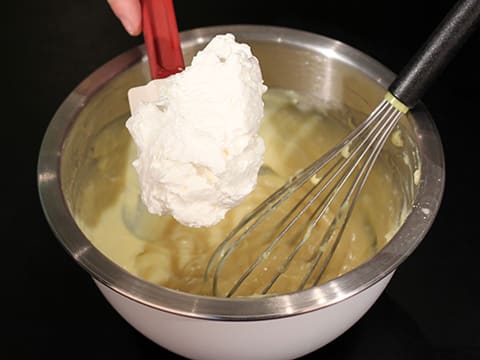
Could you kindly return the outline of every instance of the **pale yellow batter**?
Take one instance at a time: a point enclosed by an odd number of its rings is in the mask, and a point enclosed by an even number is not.
[[[265,95],[265,114],[260,132],[266,143],[265,170],[259,178],[256,190],[239,206],[228,213],[226,218],[216,226],[198,229],[184,227],[170,217],[160,217],[148,214],[139,200],[136,174],[131,164],[135,156],[135,148],[124,125],[124,119],[114,122],[102,131],[92,142],[89,162],[86,167],[82,194],[77,203],[75,217],[82,230],[97,248],[113,261],[131,273],[156,284],[187,292],[211,295],[211,283],[205,283],[203,277],[206,265],[213,251],[240,219],[279,187],[298,170],[308,165],[344,137],[349,130],[348,119],[354,115],[351,111],[333,104],[318,104],[314,107],[304,103],[298,94],[288,91],[270,89]],[[323,277],[322,282],[343,274],[367,260],[388,241],[400,224],[405,214],[400,187],[395,181],[395,176],[381,159],[372,172],[343,237]],[[316,241],[311,241],[271,290],[276,293],[295,291],[301,281],[303,272],[317,252]],[[264,230],[259,230],[258,236],[254,236],[245,249],[240,249],[233,260],[226,265],[221,277],[220,287],[222,292],[239,276],[239,271],[254,259],[260,246],[255,239],[261,240]],[[271,255],[268,262],[260,267],[239,291],[236,295],[254,295],[260,291],[259,285],[271,276],[291,246],[287,244],[279,248],[279,252]],[[330,213],[326,215],[316,231],[321,232],[332,218]],[[281,215],[275,214],[270,220],[278,220]],[[298,193],[292,201],[297,201],[302,193]],[[312,239],[320,238],[313,233]]]

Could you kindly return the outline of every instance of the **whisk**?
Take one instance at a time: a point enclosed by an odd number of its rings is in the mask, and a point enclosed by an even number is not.
[[[300,277],[290,277],[287,281],[293,282],[298,291],[318,284],[324,275],[341,239],[363,187],[385,143],[401,117],[414,107],[424,93],[476,27],[480,16],[480,0],[466,0],[457,2],[451,10],[390,86],[383,99],[370,115],[341,142],[309,166],[298,173],[242,220],[216,249],[210,259],[205,272],[205,281],[211,281],[213,295],[230,297],[238,294],[248,282],[256,295],[265,295],[271,291],[280,278],[284,277],[300,255],[305,259]],[[282,207],[287,209],[280,215],[274,215]],[[251,246],[260,251],[252,255]],[[283,247],[284,252],[278,255],[276,251]],[[241,276],[237,275],[239,267],[243,269]]]

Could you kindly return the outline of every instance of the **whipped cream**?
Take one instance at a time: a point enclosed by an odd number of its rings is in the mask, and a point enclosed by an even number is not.
[[[258,61],[247,44],[238,44],[232,34],[216,35],[203,50],[199,51],[185,70],[164,79],[153,80],[144,86],[129,90],[129,98],[132,115],[127,121],[126,125],[137,147],[137,158],[133,163],[139,178],[142,199],[150,213],[161,215],[171,214],[178,222],[191,227],[211,226],[222,220],[228,210],[236,206],[255,188],[259,169],[263,163],[264,143],[258,132],[264,109],[262,96],[266,90]]]

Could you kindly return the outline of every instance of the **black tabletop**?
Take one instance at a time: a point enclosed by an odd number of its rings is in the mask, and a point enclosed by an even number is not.
[[[36,172],[38,152],[44,132],[57,107],[76,85],[98,67],[115,56],[142,42],[142,38],[128,36],[103,0],[48,0],[38,1],[16,0],[8,3],[4,16],[6,20],[3,77],[7,99],[3,101],[2,132],[2,172],[3,228],[1,260],[3,272],[2,294],[3,308],[1,342],[7,345],[7,358],[60,358],[75,359],[92,358],[145,359],[168,355],[167,351],[144,338],[118,315],[101,295],[90,278],[60,246],[43,215],[37,191]],[[365,359],[480,359],[479,233],[478,196],[478,146],[480,138],[476,129],[480,116],[480,43],[477,31],[423,99],[436,122],[444,145],[447,168],[447,183],[442,205],[435,223],[421,245],[399,268],[382,296],[361,320],[339,338],[306,358]],[[267,1],[195,1],[179,0],[175,2],[179,30],[212,25],[237,24],[260,24],[286,26],[329,36],[362,50],[397,72],[449,9],[453,1],[404,0],[395,2],[375,0]]]

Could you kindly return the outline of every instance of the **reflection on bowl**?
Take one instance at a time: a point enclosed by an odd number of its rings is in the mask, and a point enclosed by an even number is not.
[[[101,227],[109,208],[118,210],[111,215],[117,222],[115,228],[122,228],[125,210],[136,206],[138,188],[129,169],[132,151],[130,140],[123,126],[129,112],[126,94],[128,89],[148,82],[148,69],[143,47],[126,52],[100,68],[80,84],[58,109],[46,133],[40,152],[38,170],[40,194],[45,213],[60,242],[84,269],[90,273],[106,298],[124,318],[142,333],[165,348],[190,358],[244,358],[285,359],[297,357],[319,348],[341,334],[357,321],[375,301],[388,283],[394,271],[422,240],[437,213],[444,185],[443,153],[438,134],[428,113],[421,105],[400,123],[398,131],[388,144],[371,182],[366,199],[358,210],[358,217],[369,218],[361,224],[380,239],[372,252],[350,266],[330,276],[323,284],[304,291],[260,298],[225,299],[208,296],[209,292],[199,285],[196,295],[184,292],[192,289],[168,282],[170,271],[151,271],[152,266],[169,264],[173,259],[163,256],[165,248],[174,244],[165,234],[172,234],[163,223],[147,223],[146,235],[163,228],[162,236],[157,239],[131,239],[130,251],[121,248],[128,241],[112,233],[112,226]],[[216,34],[231,32],[242,42],[247,42],[260,62],[266,84],[272,89],[287,89],[314,99],[317,104],[337,104],[351,115],[352,124],[342,123],[339,128],[345,132],[373,109],[381,98],[393,75],[379,63],[349,46],[321,36],[290,29],[259,26],[227,26],[196,29],[180,34],[186,62]],[[280,128],[278,117],[263,130],[268,149],[277,148],[266,155],[267,164],[286,177],[319,155],[323,141],[315,142],[314,138],[323,131],[309,133],[311,137],[301,140],[306,156],[303,163],[297,159],[298,149],[285,153],[285,138],[277,138],[284,128],[287,135],[301,128],[293,117]],[[219,232],[215,242],[211,233],[204,236],[212,246],[224,236]],[[187,256],[188,261],[200,258],[193,252]],[[180,272],[176,277],[181,280],[187,276]],[[183,242],[176,251],[187,248]],[[398,219],[405,222],[398,229]],[[331,137],[331,145],[339,139]],[[124,226],[125,237],[130,230]]]

